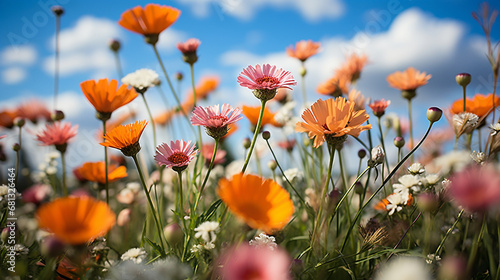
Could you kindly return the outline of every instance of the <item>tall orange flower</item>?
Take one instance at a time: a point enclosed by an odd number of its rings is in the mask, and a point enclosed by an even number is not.
[[[118,89],[118,81],[116,80],[101,79],[96,82],[95,80],[88,80],[81,83],[81,88],[85,96],[94,107],[96,109],[98,118],[105,121],[110,118],[111,114],[117,109],[133,101],[139,94],[132,88],[129,88],[125,85],[121,85]]]
[[[368,59],[366,55],[358,55],[354,53],[349,57],[347,58],[345,63],[337,70],[337,73],[340,73],[345,76],[348,77],[351,82],[355,82],[359,78],[364,67],[367,63]]]
[[[258,121],[261,107],[259,106],[247,106],[243,105],[242,107],[242,111],[243,115],[245,115],[253,126],[256,126]],[[268,124],[272,125],[276,127],[282,127],[283,125],[275,120],[275,113],[272,113],[267,107],[264,109],[264,113],[262,119],[261,127],[263,127]]]
[[[421,72],[412,67],[410,67],[403,72],[398,71],[387,76],[387,81],[391,87],[401,90],[404,98],[410,99],[414,97],[416,93],[415,94],[416,89],[422,86],[427,84],[428,80],[433,76],[429,74],[428,76],[426,72]]]
[[[74,170],[76,171],[81,178],[88,181],[95,182],[102,184],[106,184],[105,169],[105,164],[104,160],[99,162],[86,162],[81,166]],[[111,183],[123,178],[127,177],[126,166],[121,166],[112,165],[108,167],[108,182]]]
[[[262,230],[269,233],[282,229],[290,220],[294,212],[294,207],[288,192],[275,182],[270,179],[265,180],[259,176],[247,174],[238,173],[228,180],[224,178],[219,181],[219,186],[217,191],[222,200],[235,215],[245,221],[250,227]]]
[[[37,211],[36,215],[38,222],[40,228],[53,233],[57,238],[66,243],[74,245],[84,244],[92,241],[97,238],[105,235],[115,224],[116,216],[106,203],[87,196],[71,197],[60,198],[41,206]]]
[[[486,95],[481,94],[477,94],[472,98],[466,98],[466,112],[472,113],[476,115],[480,118],[485,116],[492,111],[493,105],[493,99],[492,94]],[[458,114],[463,112],[463,99],[459,99],[454,102],[449,110],[454,114]],[[495,99],[495,107],[500,106],[500,97],[496,96]]]
[[[206,99],[209,94],[216,90],[220,82],[219,78],[215,76],[208,76],[200,79],[197,86],[195,87],[197,100],[201,100]],[[194,97],[192,91],[190,91],[187,96],[186,99],[185,103],[190,104],[194,104]]]
[[[342,73],[336,73],[333,77],[329,79],[325,82],[320,84],[317,88],[317,92],[323,95],[329,95],[335,97],[341,96],[343,94],[347,94],[349,90],[350,81],[350,77],[347,76]]]
[[[369,117],[365,110],[354,111],[355,104],[341,97],[337,98],[324,100],[319,99],[309,108],[306,109],[302,115],[305,122],[298,122],[296,126],[296,131],[301,132],[307,132],[309,138],[314,140],[313,146],[317,148],[325,141],[331,145],[335,145],[341,143],[346,139],[347,135],[359,136],[360,132],[366,130],[371,129],[371,125],[361,125],[369,119]]]
[[[314,42],[311,40],[301,40],[295,44],[295,48],[292,46],[288,47],[286,50],[288,56],[299,59],[301,61],[305,61],[310,57],[318,53],[321,44],[318,42]]]
[[[181,13],[178,9],[168,6],[164,6],[156,4],[147,4],[145,7],[137,6],[124,12],[118,22],[121,26],[133,32],[144,35],[144,36],[156,38],[156,42],[147,42],[155,45],[158,39],[158,35],[170,26],[177,20]]]
[[[105,142],[99,144],[100,145],[113,148],[118,149],[126,156],[135,156],[139,152],[141,148],[139,142],[140,137],[148,123],[146,120],[139,121],[139,120],[132,124],[118,126],[104,135]]]

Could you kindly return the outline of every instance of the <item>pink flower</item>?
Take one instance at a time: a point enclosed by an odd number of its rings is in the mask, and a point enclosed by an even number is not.
[[[202,154],[203,156],[206,160],[207,164],[209,164],[211,160],[215,146],[213,142],[208,144],[204,144],[202,148]],[[213,165],[222,164],[226,161],[225,157],[227,153],[225,150],[218,149],[217,152],[216,156]]]
[[[287,150],[289,152],[291,152],[293,149],[296,143],[296,140],[294,139],[288,139],[284,141],[282,141],[277,143],[279,147],[280,147]]]
[[[22,200],[25,202],[30,202],[35,204],[39,204],[52,193],[52,189],[51,186],[44,184],[36,184],[23,191],[22,196]]]
[[[201,43],[198,39],[194,38],[190,38],[192,39],[188,39],[186,42],[182,43],[181,42],[177,44],[177,48],[184,54],[186,54],[193,53],[197,51],[197,49]]]
[[[500,202],[500,175],[496,169],[492,166],[487,165],[483,166],[478,166],[474,165],[469,167],[458,173],[456,173],[450,178],[451,182],[447,190],[450,197],[454,199],[457,204],[472,212],[485,212],[493,207],[497,206]]]
[[[51,124],[46,124],[45,129],[41,131],[41,132],[37,134],[37,140],[41,142],[43,146],[48,146],[52,145],[59,146],[67,144],[70,139],[77,135],[78,124],[73,127],[72,128],[70,123],[55,122]]]
[[[386,108],[390,105],[391,101],[390,100],[386,101],[385,99],[380,99],[382,100],[376,100],[372,102],[368,105],[372,110],[375,116],[380,117],[383,115],[384,115]]]
[[[156,162],[160,165],[165,165],[168,169],[168,167],[172,167],[177,172],[184,170],[187,166],[194,158],[198,152],[194,146],[195,145],[191,146],[191,141],[186,142],[182,140],[170,141],[170,146],[165,143],[160,144],[157,148],[157,153],[154,158]]]
[[[117,221],[117,225],[119,226],[123,226],[127,225],[130,221],[131,217],[131,211],[129,208],[125,208],[118,214]]]
[[[255,68],[253,66],[249,66],[241,72],[237,79],[238,83],[242,86],[253,90],[258,89],[274,89],[283,88],[292,89],[288,86],[296,85],[294,78],[290,72],[282,69],[277,69],[277,66],[272,66],[268,64],[265,64],[261,67],[258,63]]]
[[[199,106],[195,107],[191,121],[193,125],[201,125],[206,127],[207,134],[215,139],[219,139],[227,134],[228,130],[228,125],[234,123],[242,118],[241,114],[242,110],[238,107],[233,109],[229,104],[223,104],[221,110],[219,110],[219,105],[211,106],[204,108]]]
[[[284,251],[278,248],[271,250],[266,247],[258,246],[242,245],[240,246],[231,248],[227,251],[219,258],[218,263],[221,267],[217,272],[222,279],[229,280],[253,279],[264,280],[284,280],[291,279],[289,271],[290,263],[290,258]]]

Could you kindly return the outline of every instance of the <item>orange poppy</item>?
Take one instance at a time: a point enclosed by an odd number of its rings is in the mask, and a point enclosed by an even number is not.
[[[80,167],[75,170],[80,177],[85,180],[102,184],[106,184],[105,171],[105,164],[103,160],[99,162],[86,162]],[[123,178],[127,177],[126,167],[124,166],[108,165],[108,182],[111,183]]]
[[[243,105],[242,108],[242,113],[249,119],[250,123],[254,126],[256,126],[258,121],[261,107],[259,106],[247,106]],[[276,127],[282,127],[283,125],[275,120],[275,113],[272,113],[267,107],[264,109],[264,113],[262,119],[261,127],[263,127],[268,124],[272,125]]]
[[[147,4],[144,8],[137,6],[124,12],[118,22],[121,26],[131,31],[144,35],[157,35],[159,34],[170,26],[177,20],[181,13],[178,9],[168,6],[164,6],[156,4]]]
[[[328,95],[336,97],[340,96],[343,94],[347,94],[349,90],[350,81],[350,77],[347,76],[342,73],[337,73],[331,78],[325,82],[320,84],[317,88],[317,92],[323,95]]]
[[[252,228],[262,230],[269,234],[275,231],[280,230],[289,222],[294,212],[293,202],[291,201],[289,193],[274,181],[270,179],[265,180],[260,176],[238,173],[228,180],[224,178],[219,181],[219,186],[217,191],[222,200],[235,215],[245,221]]]
[[[319,147],[325,140],[330,144],[336,144],[334,141],[345,135],[359,136],[360,132],[366,130],[371,129],[371,125],[361,125],[368,120],[369,116],[364,109],[355,111],[355,103],[348,101],[342,97],[337,98],[324,100],[318,99],[311,107],[306,109],[302,115],[305,122],[298,122],[296,126],[296,131],[301,132],[307,132],[310,139],[314,139],[314,147]]]
[[[115,110],[133,101],[139,94],[132,88],[128,88],[126,85],[122,85],[118,88],[118,81],[116,80],[101,79],[96,82],[95,80],[88,80],[81,83],[81,88],[85,96],[94,107],[99,114],[108,115],[106,121]]]
[[[145,119],[142,121],[137,121],[133,124],[123,125],[118,126],[104,135],[105,142],[99,144],[103,146],[119,149],[124,155],[129,156],[134,156],[140,151],[139,139],[148,123]]]
[[[209,94],[216,90],[218,86],[220,81],[218,77],[212,76],[208,76],[210,77],[204,77],[199,81],[197,86],[195,87],[196,93],[197,101],[204,99],[206,99]],[[189,104],[194,103],[194,97],[192,91],[190,91],[187,95],[185,103]],[[190,112],[192,110],[190,110],[186,112]]]
[[[358,55],[354,53],[349,57],[345,60],[347,61],[336,71],[340,74],[350,78],[349,80],[352,82],[356,81],[359,78],[364,67],[367,63],[368,59],[366,55]]]
[[[299,59],[301,61],[305,61],[310,57],[316,54],[317,54],[321,44],[318,42],[314,42],[311,40],[304,40],[297,42],[295,45],[295,50],[293,46],[288,47],[286,50],[288,56],[291,57]]]
[[[485,116],[492,111],[493,105],[493,98],[492,94],[486,95],[481,94],[477,94],[472,98],[466,98],[466,112],[472,113],[476,115],[480,118]],[[452,105],[450,111],[454,114],[458,114],[463,112],[463,99],[458,99]],[[495,107],[498,107],[500,104],[500,97],[496,96],[495,99]]]
[[[426,72],[421,72],[417,70],[412,67],[410,67],[403,72],[399,71],[391,74],[387,77],[387,81],[391,87],[398,89],[402,91],[410,91],[415,90],[419,87],[427,84],[428,80],[433,76],[431,74],[427,75]]]
[[[53,233],[57,238],[63,242],[74,245],[84,244],[92,241],[97,238],[105,235],[115,224],[116,216],[106,203],[87,196],[81,196],[79,197],[69,197],[59,198],[53,201],[43,205],[37,210],[36,215],[38,222],[40,228]]]

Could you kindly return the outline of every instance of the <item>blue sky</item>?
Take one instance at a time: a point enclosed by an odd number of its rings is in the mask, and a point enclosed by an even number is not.
[[[404,116],[406,107],[397,90],[390,88],[385,80],[387,74],[413,66],[434,76],[427,85],[420,89],[415,100],[415,118],[424,118],[426,108],[433,106],[445,107],[461,96],[461,90],[455,83],[454,76],[462,71],[472,73],[473,81],[469,87],[469,94],[492,92],[491,69],[485,57],[486,45],[481,28],[470,14],[479,9],[480,1],[428,1],[392,0],[388,1],[302,0],[179,0],[159,2],[181,9],[182,13],[178,21],[161,36],[159,48],[170,75],[181,70],[187,77],[189,69],[174,44],[194,36],[202,41],[198,52],[200,57],[195,70],[197,80],[204,75],[216,74],[221,78],[220,88],[204,105],[228,102],[235,106],[242,104],[260,104],[249,91],[238,86],[235,79],[244,66],[270,63],[291,71],[298,80],[299,62],[285,55],[285,48],[300,40],[311,39],[322,43],[321,53],[307,61],[308,72],[307,81],[308,100],[312,102],[321,97],[315,91],[316,86],[330,77],[348,54],[354,52],[367,54],[370,61],[356,87],[366,96],[375,99],[386,98],[392,101],[391,109]],[[112,54],[106,47],[110,39],[118,38],[123,44],[120,54],[125,74],[141,68],[152,68],[162,75],[150,46],[145,44],[142,37],[120,27],[117,22],[122,12],[137,5],[145,5],[144,1],[98,1],[54,0],[26,1],[2,0],[0,6],[2,11],[0,35],[0,109],[15,105],[24,100],[35,97],[47,103],[51,109],[53,91],[54,17],[46,10],[56,3],[65,9],[61,26],[61,57],[60,106],[66,113],[70,121],[80,124],[81,128],[90,130],[98,125],[93,109],[84,98],[79,85],[84,80],[102,78],[118,78]],[[155,90],[148,97],[156,114],[164,108]],[[500,22],[493,29],[493,38],[499,39]],[[491,1],[490,7],[500,9],[498,1]],[[143,104],[137,99],[135,106],[143,111]],[[182,87],[186,90],[189,85],[186,80]],[[299,85],[295,94],[301,98]],[[425,128],[417,127],[417,134]]]

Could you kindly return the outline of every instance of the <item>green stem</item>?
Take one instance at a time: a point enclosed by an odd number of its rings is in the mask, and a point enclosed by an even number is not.
[[[114,54],[116,67],[118,75],[120,78],[124,77],[122,68],[119,56],[118,51],[113,51]]]
[[[394,252],[399,246],[405,237],[408,233],[409,231],[418,220],[420,217],[422,213],[423,212],[419,212],[419,213],[412,223],[407,229],[396,245],[395,245],[393,249],[394,251],[388,256],[387,260],[388,260],[393,256]]]
[[[304,61],[302,61],[301,68],[302,66],[301,73],[301,86],[303,98],[303,102],[304,106],[306,106],[307,100],[307,96],[305,80],[306,70]]]
[[[62,186],[63,194],[65,197],[68,196],[68,192],[66,182],[66,170],[65,157],[65,153],[61,151],[60,153],[61,153],[62,171]]]
[[[244,165],[241,172],[244,173],[249,163],[259,132],[260,132],[262,120],[264,113],[265,106],[266,104],[266,100],[262,100],[261,103],[261,108],[258,121],[256,126],[255,128],[254,135],[252,140],[251,145],[247,154]]]
[[[149,116],[152,126],[153,134],[154,146],[154,150],[155,150],[157,146],[156,135],[156,128],[154,120],[151,112],[145,97],[145,94],[143,93],[139,94],[141,95],[143,99]]]
[[[178,173],[179,189],[179,204],[180,202],[179,211],[180,217],[183,222],[184,220],[184,199],[183,194],[182,177],[182,172],[180,171],[176,172]]]
[[[384,135],[382,129],[381,123],[381,119],[382,118],[378,117],[378,126],[380,135],[380,139],[383,151],[386,156],[385,157],[385,163],[388,171],[390,168],[388,161],[387,152],[387,151],[385,147]],[[382,173],[382,180],[384,180],[384,173]]]
[[[163,242],[163,231],[162,231],[160,223],[156,214],[156,210],[150,196],[150,194],[146,185],[145,179],[141,168],[136,155],[132,156],[132,157],[136,166],[137,170],[139,174],[141,183],[150,207],[151,212],[153,215],[157,229],[159,237],[161,249],[162,249],[161,255],[165,257],[165,250]]]
[[[339,201],[336,206],[334,212],[332,216],[335,215],[345,199],[346,199],[348,195],[352,190],[355,186],[356,184],[361,178],[370,168],[371,167],[366,167],[362,173],[357,176],[356,180],[352,183],[350,187],[345,193]]]
[[[413,134],[413,127],[412,116],[412,112],[411,99],[408,99],[408,105],[409,123],[409,129],[410,145],[410,149],[413,149],[414,145]]]
[[[105,186],[106,198],[106,202],[109,206],[109,187],[108,168],[108,153],[107,148],[108,147],[104,146],[104,154],[105,172]],[[106,121],[104,120],[102,121],[103,125],[103,137],[106,133]]]
[[[203,191],[205,187],[207,182],[214,163],[217,152],[219,141],[217,138],[215,141],[214,150],[212,156],[207,173],[204,180],[199,193],[198,194],[194,207],[194,211],[196,210]]]
[[[471,251],[469,255],[467,267],[467,271],[470,276],[470,274],[472,269],[475,261],[480,243],[486,226],[486,217],[483,216],[482,221],[482,225],[480,230],[475,236],[475,241],[473,241]]]
[[[55,47],[55,57],[54,88],[54,110],[58,109],[57,108],[58,86],[59,88],[59,58],[60,54],[59,47],[59,43],[60,23],[60,15],[56,15],[56,20]]]
[[[459,213],[456,220],[448,231],[447,231],[445,235],[438,246],[434,254],[434,256],[439,256],[446,240],[456,226],[460,220],[464,212],[464,209],[462,209]]]
[[[194,72],[194,64],[191,63],[190,66],[191,81],[193,93],[193,104],[195,108],[197,104],[197,97],[195,85]]]
[[[467,111],[466,110],[466,86],[462,86],[463,92],[463,112]]]

